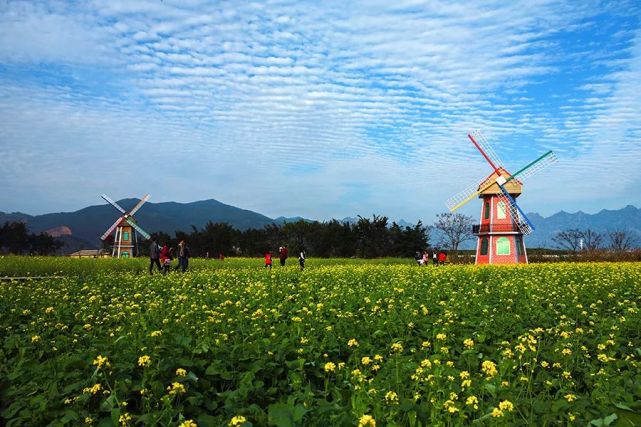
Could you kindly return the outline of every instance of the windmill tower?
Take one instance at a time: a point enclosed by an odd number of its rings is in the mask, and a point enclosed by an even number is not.
[[[473,233],[478,236],[475,264],[515,264],[528,262],[524,240],[524,236],[530,234],[535,228],[517,204],[515,199],[522,193],[523,180],[533,175],[558,160],[553,152],[549,151],[513,174],[509,173],[504,167],[502,162],[479,131],[467,135],[470,140],[492,168],[492,173],[478,184],[474,184],[446,201],[447,207],[453,212],[477,196],[482,200],[481,216],[479,225],[473,226]]]
[[[104,241],[115,229],[114,242],[112,256],[119,258],[127,258],[135,256],[138,243],[137,233],[146,239],[150,239],[150,235],[139,226],[137,224],[133,216],[151,196],[146,195],[128,212],[104,193],[100,196],[122,214],[107,230],[100,238]]]

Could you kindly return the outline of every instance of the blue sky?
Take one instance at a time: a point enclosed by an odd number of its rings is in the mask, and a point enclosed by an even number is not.
[[[153,201],[191,201],[211,198],[273,216],[302,216],[313,219],[378,214],[398,219],[431,221],[448,197],[491,172],[465,136],[472,129],[481,129],[509,170],[515,170],[546,151],[554,150],[560,160],[552,167],[527,181],[519,201],[524,210],[549,215],[561,210],[594,212],[641,204],[641,7],[638,1],[490,1],[486,2],[414,1],[318,2],[314,1],[214,2],[195,0],[133,0],[45,2],[0,1],[0,197],[0,210],[38,213],[73,210],[100,203],[103,191],[117,199],[150,193]],[[477,217],[481,204],[473,200],[462,211]]]

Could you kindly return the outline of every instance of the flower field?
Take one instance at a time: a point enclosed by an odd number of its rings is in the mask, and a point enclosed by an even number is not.
[[[272,425],[419,426],[476,424],[481,425],[641,425],[641,264],[566,264],[493,267],[454,266],[421,268],[403,261],[372,262],[315,260],[302,273],[296,265],[265,271],[258,260],[197,261],[187,274],[145,275],[145,260],[130,260],[116,266],[113,260],[56,259],[47,272],[46,259],[6,258],[0,260],[2,275],[56,274],[63,277],[40,280],[4,281],[0,283],[0,416],[7,425],[83,425],[253,426]]]

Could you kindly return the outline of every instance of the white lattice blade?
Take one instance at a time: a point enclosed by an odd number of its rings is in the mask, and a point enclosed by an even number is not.
[[[127,222],[140,234],[147,239],[151,238],[150,237],[150,235],[144,230],[140,227],[132,220],[128,218],[127,217]]]
[[[113,206],[122,213],[125,214],[126,212],[124,209],[108,196],[106,194],[102,194],[101,196],[102,198]]]
[[[514,179],[518,179],[520,182],[536,174],[545,169],[554,163],[558,160],[554,152],[550,151],[540,158],[540,160],[523,170],[516,173],[511,177]]]
[[[124,217],[120,217],[113,223],[111,227],[107,229],[107,231],[101,236],[101,240],[105,240],[113,231],[119,224],[123,218]]]
[[[502,192],[497,194],[500,200],[504,203],[508,210],[514,222],[517,226],[522,234],[527,235],[533,231],[527,222],[521,220],[520,216],[516,207]]]
[[[479,194],[478,188],[480,184],[473,184],[448,199],[445,204],[450,211],[454,211]]]
[[[142,198],[130,212],[129,215],[134,215],[142,206],[143,204],[149,200],[150,196],[149,193]]]
[[[470,134],[491,160],[496,167],[503,167],[503,163],[502,161],[495,152],[492,147],[484,136],[480,130],[475,130],[470,132]]]

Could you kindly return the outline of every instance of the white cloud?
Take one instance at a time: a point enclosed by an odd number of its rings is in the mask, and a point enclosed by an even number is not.
[[[53,185],[50,175],[38,171],[55,169],[57,176],[94,169],[131,171],[137,162],[145,166],[133,176],[116,172],[110,186],[128,187],[135,180],[137,193],[157,186],[158,177],[150,171],[181,158],[185,169],[169,172],[173,183],[156,187],[163,198],[186,201],[209,196],[274,215],[304,215],[323,218],[371,211],[413,218],[443,210],[442,200],[485,173],[484,164],[466,140],[465,130],[484,127],[515,167],[551,147],[567,159],[553,172],[532,183],[532,196],[527,195],[528,210],[537,210],[559,179],[573,191],[544,206],[556,210],[566,203],[583,203],[602,180],[613,200],[641,201],[631,196],[632,186],[641,180],[638,105],[633,95],[641,77],[639,42],[614,57],[594,51],[584,57],[604,68],[587,82],[578,80],[576,89],[592,95],[564,100],[560,110],[550,110],[527,91],[534,85],[545,88],[547,79],[564,71],[562,33],[577,31],[589,24],[599,10],[593,3],[523,2],[377,2],[322,4],[291,2],[256,4],[134,0],[102,2],[39,4],[5,3],[0,18],[0,63],[19,64],[38,70],[41,63],[96,67],[96,75],[57,85],[35,79],[27,83],[0,80],[0,89],[8,95],[0,103],[1,151],[12,158],[14,166],[0,171],[0,180],[18,189],[24,181],[43,188]],[[82,184],[84,191],[58,190],[68,205],[78,206],[80,197],[103,191],[104,179],[89,176]],[[137,154],[136,160],[115,162],[110,156],[124,148]],[[350,204],[346,198],[354,188],[369,188],[370,195]],[[0,201],[3,205],[20,207],[14,192]],[[47,158],[46,151],[55,151],[66,163]],[[626,41],[636,33],[624,30],[617,36]],[[69,161],[93,165],[70,168]],[[292,198],[290,188],[305,188]],[[536,148],[524,150],[523,139]],[[96,79],[105,74],[106,87]]]

